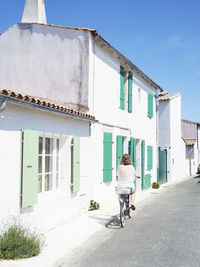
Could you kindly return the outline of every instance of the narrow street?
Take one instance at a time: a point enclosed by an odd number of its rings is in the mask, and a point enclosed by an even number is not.
[[[143,267],[174,267],[178,266],[185,267],[200,267],[200,176],[198,176],[184,181],[171,187],[163,192],[154,196],[147,200],[141,202],[137,205],[137,209],[133,217],[127,221],[125,228],[121,229],[118,227],[109,227],[109,222],[105,229],[92,238],[68,260],[59,266],[64,267],[68,266],[95,267],[120,266],[124,267],[128,266]]]

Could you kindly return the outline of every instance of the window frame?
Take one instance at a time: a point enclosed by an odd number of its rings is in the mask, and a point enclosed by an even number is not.
[[[38,149],[38,195],[47,195],[59,191],[60,187],[60,171],[61,173],[60,164],[60,144],[61,140],[59,135],[52,134],[48,134],[44,133],[46,134],[39,134],[39,147],[40,145],[40,138],[42,138],[42,153],[40,153],[40,149]],[[52,182],[51,189],[49,190],[45,190],[45,176],[49,174],[49,175],[52,175],[52,179],[51,184]],[[52,153],[48,154],[46,154],[45,148],[46,142],[46,138],[50,138],[52,141]],[[51,170],[47,172],[45,168],[46,168],[46,157],[52,157],[52,170]],[[42,168],[40,173],[40,168],[39,157],[42,157]],[[41,176],[41,192],[39,189],[39,176]],[[57,142],[59,139],[59,145],[57,150]]]

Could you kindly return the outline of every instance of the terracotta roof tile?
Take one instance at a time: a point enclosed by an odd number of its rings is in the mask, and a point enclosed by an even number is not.
[[[23,95],[19,93],[15,93],[14,91],[4,89],[0,89],[0,95],[2,95],[7,96],[11,98],[20,100],[25,103],[32,103],[39,106],[43,107],[47,107],[52,109],[61,111],[65,113],[71,114],[82,117],[90,119],[95,120],[95,117],[91,115],[85,113],[81,113],[72,109],[56,104],[48,102],[38,98],[32,97],[27,95]]]
[[[167,92],[167,94],[159,96],[158,99],[160,101],[167,101],[172,99],[178,96],[180,96],[180,93],[174,93],[168,94]]]
[[[200,122],[188,120],[186,119],[182,119],[180,120],[184,122],[196,124],[200,126]]]
[[[183,139],[186,145],[190,146],[195,144],[196,143],[196,139]]]

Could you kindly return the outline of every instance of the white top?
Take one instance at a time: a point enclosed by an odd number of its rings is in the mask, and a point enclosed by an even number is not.
[[[118,167],[116,175],[118,176],[118,180],[120,184],[123,183],[131,183],[131,184],[135,181],[136,177],[137,176],[133,165],[119,165],[119,167]]]

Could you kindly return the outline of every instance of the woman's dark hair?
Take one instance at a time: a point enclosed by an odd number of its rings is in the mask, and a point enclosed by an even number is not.
[[[124,154],[121,159],[120,164],[121,165],[131,165],[132,163],[129,155],[128,154]]]

